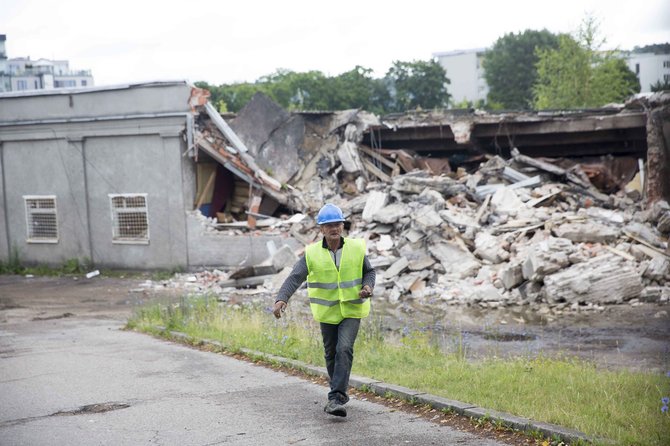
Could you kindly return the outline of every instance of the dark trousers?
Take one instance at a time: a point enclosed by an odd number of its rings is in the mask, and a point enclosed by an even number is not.
[[[335,399],[343,404],[349,401],[349,397],[347,393],[350,374],[353,362],[354,345],[360,325],[360,319],[348,318],[343,320],[338,324],[334,324],[320,323],[324,347],[326,366],[330,380],[330,391],[328,395],[329,400]]]

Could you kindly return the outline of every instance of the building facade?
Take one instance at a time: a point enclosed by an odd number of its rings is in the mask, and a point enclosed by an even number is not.
[[[640,53],[627,52],[622,55],[625,59],[630,70],[636,74],[640,82],[641,89],[641,93],[651,92],[651,87],[658,82],[667,84],[670,83],[670,54]]]
[[[130,269],[185,269],[198,267],[258,264],[269,256],[267,242],[275,240],[277,248],[294,241],[279,237],[240,237],[228,236],[203,225],[201,213],[194,211],[197,163],[207,157],[202,152],[198,158],[194,146],[194,120],[196,115],[191,100],[196,89],[186,82],[155,82],[130,85],[61,90],[57,89],[0,93],[0,263],[16,258],[24,265],[44,264],[58,267],[73,258],[100,267]]]
[[[90,70],[71,70],[67,60],[54,60],[44,59],[32,60],[28,58],[8,58],[6,50],[6,35],[0,35],[0,92],[17,91],[46,90],[61,88],[71,88],[90,87],[94,85],[94,79]]]
[[[462,50],[434,53],[433,55],[443,67],[450,82],[448,86],[448,92],[450,93],[452,103],[457,104],[467,101],[474,103],[486,100],[489,88],[484,77],[484,71],[482,62],[486,48],[480,48],[478,49]]]

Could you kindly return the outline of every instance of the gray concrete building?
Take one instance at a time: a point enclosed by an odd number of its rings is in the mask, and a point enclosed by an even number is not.
[[[228,237],[205,225],[199,213],[193,211],[195,202],[197,162],[215,162],[202,153],[197,158],[193,142],[194,120],[197,115],[195,101],[202,105],[203,92],[185,82],[177,81],[66,90],[42,90],[0,94],[0,263],[17,257],[22,264],[43,264],[58,266],[71,259],[91,261],[96,267],[142,269],[192,269],[203,266],[236,266],[257,264],[268,255],[267,243],[272,237]],[[275,246],[294,243],[291,239],[277,238]]]

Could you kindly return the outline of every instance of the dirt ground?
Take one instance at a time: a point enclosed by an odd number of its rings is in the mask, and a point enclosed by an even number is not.
[[[146,279],[111,278],[99,276],[91,279],[83,277],[28,277],[12,275],[2,275],[0,279],[0,324],[22,320],[40,320],[69,317],[113,319],[122,321],[128,318],[136,308],[150,301],[174,298],[175,292],[150,293],[141,286]]]
[[[625,368],[664,373],[670,370],[670,305],[646,303],[635,306],[629,304],[606,307],[604,311],[567,312],[561,315],[538,314],[537,310],[529,307],[511,307],[485,310],[467,306],[451,306],[445,311],[437,312],[405,305],[392,306],[380,303],[375,309],[390,337],[399,337],[411,330],[429,330],[437,336],[446,351],[462,350],[470,358],[516,355],[575,356],[591,361],[599,367],[612,369]],[[129,317],[135,308],[150,302],[175,300],[184,292],[174,288],[147,285],[147,278],[96,277],[89,279],[82,277],[29,277],[0,275],[0,324],[20,320],[40,320],[69,317],[116,319],[122,321]],[[299,302],[291,301],[293,312],[298,310]],[[238,301],[245,296],[236,296],[231,302]],[[269,304],[273,298],[267,296]]]

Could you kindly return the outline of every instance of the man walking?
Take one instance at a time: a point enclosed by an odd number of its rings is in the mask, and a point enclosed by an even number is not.
[[[324,239],[306,246],[304,257],[300,258],[280,289],[274,305],[273,312],[276,318],[280,318],[287,305],[289,299],[306,279],[312,315],[320,324],[324,347],[326,366],[330,381],[330,390],[324,411],[329,414],[344,417],[348,414],[344,405],[350,400],[347,393],[350,374],[353,362],[353,349],[359,328],[361,318],[368,316],[370,309],[370,299],[375,284],[376,274],[367,257],[365,241],[361,239],[346,238],[342,236],[345,220],[341,209],[332,204],[325,204],[317,215],[317,221]]]

